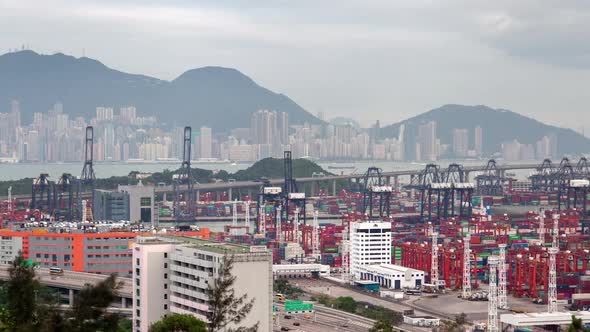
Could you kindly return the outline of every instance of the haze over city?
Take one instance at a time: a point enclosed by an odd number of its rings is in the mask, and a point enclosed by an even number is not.
[[[328,118],[339,116],[352,117],[366,127],[378,119],[384,124],[396,122],[448,103],[474,105],[483,104],[496,108],[506,108],[551,124],[577,129],[588,124],[586,112],[590,97],[585,87],[590,78],[590,51],[587,46],[590,6],[587,2],[517,1],[474,2],[470,1],[302,1],[295,2],[259,1],[254,5],[246,1],[205,1],[197,3],[182,1],[23,1],[1,0],[0,5],[0,49],[6,51],[26,45],[35,51],[48,54],[58,52],[94,58],[122,71],[146,74],[169,80],[192,68],[214,65],[236,68],[272,90],[286,94],[312,113],[324,112]]]

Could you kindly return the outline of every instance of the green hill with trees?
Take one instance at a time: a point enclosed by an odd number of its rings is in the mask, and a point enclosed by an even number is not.
[[[256,180],[264,177],[270,179],[284,177],[284,168],[283,159],[270,158],[266,158],[257,162],[245,170],[241,170],[234,173],[229,173],[223,170],[217,171],[195,168],[191,168],[191,173],[194,180],[198,183],[208,183],[233,179],[237,181]],[[139,172],[135,171],[126,176],[115,176],[107,178],[99,178],[95,180],[94,188],[99,189],[116,189],[118,185],[133,185],[139,182],[138,178]],[[310,177],[315,173],[322,173],[326,175],[332,175],[315,163],[306,159],[295,159],[293,162],[293,174],[295,178],[300,177]],[[7,193],[8,187],[12,187],[12,191],[13,195],[31,194],[33,178],[23,178],[25,179],[6,181],[0,181],[0,193]],[[172,184],[173,175],[180,171],[167,169],[161,172],[152,173],[149,177],[142,179],[142,183],[155,185],[162,183],[169,185]],[[53,174],[52,178],[58,178],[59,174]]]

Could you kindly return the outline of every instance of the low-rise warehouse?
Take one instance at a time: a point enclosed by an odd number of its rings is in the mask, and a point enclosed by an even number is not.
[[[422,271],[391,264],[381,264],[377,265],[360,266],[360,270],[361,280],[369,280],[378,283],[382,287],[393,289],[412,288],[421,287],[424,283],[424,271]]]
[[[288,278],[311,277],[324,277],[330,275],[330,265],[314,264],[282,264],[280,265],[273,265],[273,278]]]

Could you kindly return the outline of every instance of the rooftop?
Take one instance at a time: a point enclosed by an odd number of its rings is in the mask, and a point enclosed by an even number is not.
[[[501,322],[507,324],[514,326],[526,326],[549,325],[563,325],[570,324],[572,315],[576,315],[576,318],[581,318],[584,323],[590,322],[590,312],[586,311],[579,311],[575,312],[560,312],[550,313],[544,312],[513,314],[504,314],[500,315]]]
[[[256,250],[259,246],[250,246],[206,240],[188,236],[172,235],[156,235],[158,236],[145,238],[141,243],[144,244],[155,244],[170,243],[181,244],[185,246],[220,254],[245,254],[260,251],[262,250]],[[267,251],[265,247],[265,252]]]
[[[401,266],[397,265],[389,264],[380,264],[376,265],[372,265],[364,266],[362,268],[371,270],[382,273],[404,273],[408,272],[412,273],[413,272],[422,273],[423,271],[418,270]]]

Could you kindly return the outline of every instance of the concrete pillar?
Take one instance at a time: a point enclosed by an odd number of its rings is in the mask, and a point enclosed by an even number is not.
[[[333,180],[332,183],[332,195],[335,196],[337,195],[336,190],[336,180]]]
[[[72,305],[73,307],[74,301],[74,291],[73,289],[69,289],[68,305],[71,307]]]
[[[162,197],[163,202],[166,202],[167,200],[167,193],[165,192],[164,191],[162,195],[163,199]]]
[[[386,176],[385,181],[386,179],[385,183],[386,182],[385,184],[389,186],[391,185],[391,176]]]
[[[469,182],[469,180],[470,172],[468,171],[466,171],[464,172],[465,176],[465,181],[468,182]]]
[[[394,182],[393,186],[395,191],[399,190],[399,185],[400,187],[399,180],[399,176],[397,175],[395,176],[394,177]]]
[[[231,187],[229,188],[228,189],[228,200],[231,201],[233,200],[233,191]]]
[[[250,198],[251,200],[252,198],[252,189],[250,188],[247,189],[247,194]]]
[[[200,201],[200,190],[196,190],[195,202],[196,201]]]
[[[122,296],[121,299],[121,308],[125,309],[126,307],[127,309],[127,303],[126,298]]]

